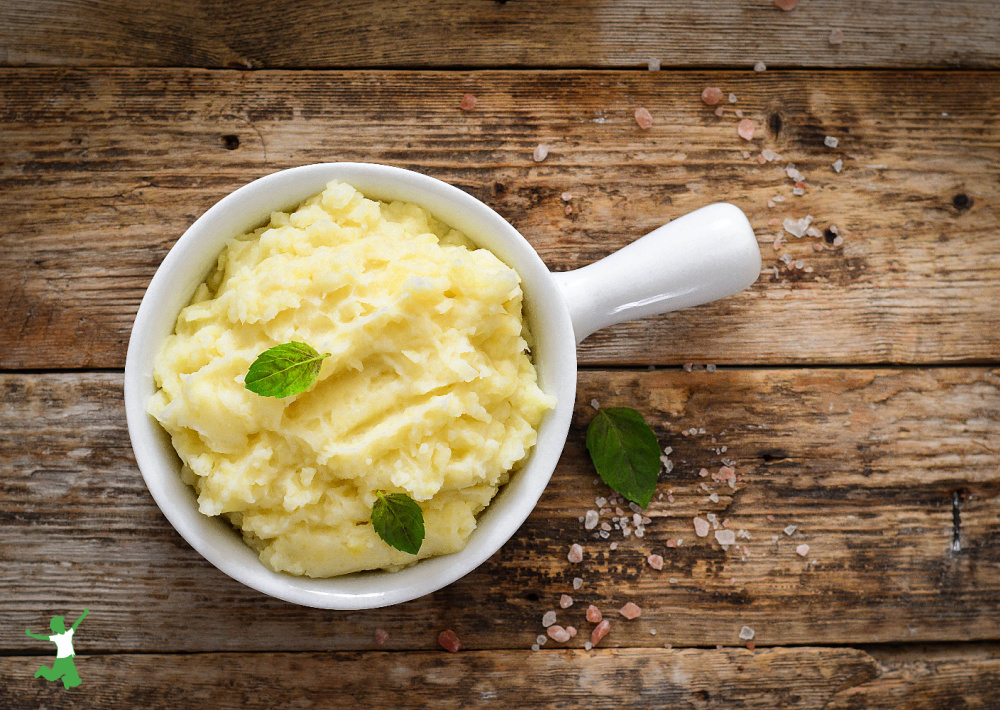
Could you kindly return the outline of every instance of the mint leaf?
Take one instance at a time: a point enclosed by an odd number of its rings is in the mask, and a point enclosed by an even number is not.
[[[245,378],[245,387],[252,392],[264,396],[280,398],[304,392],[314,384],[318,376],[323,358],[330,357],[330,353],[320,354],[307,344],[295,341],[273,347],[261,353],[251,365]]]
[[[638,411],[630,408],[611,408],[599,410],[587,428],[586,445],[596,469],[602,480],[621,495],[643,507],[648,505],[654,491],[661,466],[659,445],[655,435]]]
[[[414,555],[418,553],[425,536],[423,513],[418,504],[405,494],[385,494],[377,491],[377,498],[373,505],[371,517],[374,530],[384,542],[397,549]]]

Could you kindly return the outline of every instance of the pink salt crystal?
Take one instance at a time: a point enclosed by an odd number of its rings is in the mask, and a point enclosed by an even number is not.
[[[763,155],[758,155],[757,158],[757,162],[762,165],[766,164],[767,160],[766,159]]]
[[[476,108],[477,102],[477,98],[474,94],[466,93],[460,101],[459,108],[464,111],[470,111]]]
[[[631,602],[627,602],[618,612],[627,619],[631,620],[640,617],[642,612],[640,607]]]
[[[603,617],[602,613],[599,608],[592,604],[588,606],[586,613],[586,617],[587,621],[593,623],[597,623],[601,621]]]
[[[438,644],[447,651],[454,653],[460,650],[462,646],[455,632],[449,629],[441,632],[438,637]]]
[[[555,611],[549,610],[544,613],[542,619],[542,623],[543,627],[547,627],[551,626],[555,623],[557,616]]]
[[[842,236],[836,236],[833,242],[833,246],[838,247],[842,245],[844,240]]]
[[[699,517],[695,517],[693,520],[694,527],[697,535],[700,537],[706,537],[709,531],[709,523],[705,520]]]
[[[715,536],[720,545],[726,547],[735,544],[735,533],[731,530],[722,529],[715,532]]]
[[[544,144],[539,144],[534,148],[533,152],[532,157],[535,162],[542,162],[547,157],[548,153],[548,146]]]
[[[640,129],[647,130],[653,125],[653,118],[649,111],[645,107],[640,107],[635,110],[635,120]]]
[[[749,151],[742,151],[742,155],[744,159],[749,159],[751,155],[751,154]]]
[[[702,468],[699,472],[699,476],[702,477],[706,477],[710,474],[706,468]]]
[[[775,226],[780,223],[779,222],[779,218],[775,217],[771,219],[770,219],[768,223],[769,226]]]
[[[578,544],[575,543],[571,545],[570,550],[567,557],[568,561],[572,563],[578,563],[582,562],[583,556],[583,552],[582,547]]]
[[[559,605],[562,609],[566,609],[573,605],[574,601],[572,597],[563,593],[560,598]]]
[[[750,119],[742,119],[738,125],[737,131],[740,137],[741,137],[748,141],[753,139],[755,131],[755,127],[753,121]]]
[[[385,630],[381,628],[377,628],[374,633],[375,641],[377,645],[383,645],[387,641],[389,637],[389,633]]]
[[[555,625],[548,627],[547,632],[548,636],[558,643],[566,643],[571,637],[570,633],[564,628],[558,625]]]
[[[573,213],[573,209],[571,205],[566,205],[564,211],[567,216]]]
[[[563,192],[561,196],[561,199],[566,202],[568,202],[572,200],[573,199],[573,195],[569,192]]]
[[[800,544],[796,549],[796,553],[803,557],[804,557],[808,554],[810,547],[806,544]]]
[[[815,243],[812,245],[815,252],[821,252],[825,249],[822,243]]]
[[[578,632],[576,628],[572,626],[569,626],[565,628],[567,632],[571,638],[576,636]]]
[[[775,239],[773,243],[773,251],[779,251],[782,247],[783,243],[782,242],[782,238],[779,234]]]
[[[790,12],[796,8],[798,4],[798,0],[774,0],[774,5],[778,8],[786,12]]]
[[[608,633],[610,629],[610,624],[608,620],[601,620],[594,629],[591,636],[591,643],[596,646]]]
[[[704,103],[708,105],[714,105],[719,103],[722,99],[724,95],[721,89],[714,87],[706,87],[701,94],[701,98]]]
[[[842,29],[838,28],[833,28],[829,36],[828,42],[833,45],[838,45],[842,43],[844,38],[844,34]]]
[[[724,111],[723,107],[719,107],[714,110],[715,115],[720,116],[720,117],[724,115]]]
[[[775,517],[773,514],[770,514],[766,515],[767,520],[772,521],[776,520],[775,519]]]
[[[648,563],[653,569],[658,570],[662,570],[663,566],[663,556],[656,554],[651,554],[647,559]]]

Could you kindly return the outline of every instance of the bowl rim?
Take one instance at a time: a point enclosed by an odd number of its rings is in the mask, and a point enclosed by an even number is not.
[[[169,251],[154,274],[138,308],[129,339],[124,376],[124,397],[128,430],[136,462],[154,501],[174,528],[203,557],[228,576],[262,593],[297,604],[326,609],[368,609],[409,601],[442,588],[476,569],[508,541],[531,513],[551,477],[566,441],[576,393],[576,345],[568,307],[556,280],[526,238],[493,209],[475,197],[442,180],[406,169],[375,163],[337,162],[304,165],[267,174],[227,194],[191,224]],[[525,295],[525,314],[536,342],[534,358],[543,390],[558,397],[556,407],[545,414],[529,459],[479,516],[476,528],[463,551],[425,559],[398,572],[374,571],[329,578],[299,577],[269,570],[228,522],[199,513],[193,489],[180,481],[178,457],[168,462],[169,437],[144,407],[153,390],[151,361],[165,336],[173,331],[178,311],[189,302],[194,287],[186,292],[176,285],[182,275],[196,286],[205,279],[225,241],[260,224],[272,210],[286,209],[321,191],[330,179],[340,179],[358,188],[366,197],[415,201],[447,224],[470,235],[477,244],[490,249],[520,274]],[[164,333],[164,303],[181,303],[170,316]],[[377,583],[390,578],[395,584]]]

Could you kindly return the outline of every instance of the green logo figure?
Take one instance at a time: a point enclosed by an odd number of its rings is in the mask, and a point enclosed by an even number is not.
[[[57,656],[52,668],[41,666],[35,673],[34,678],[42,677],[49,681],[55,681],[61,678],[65,689],[79,686],[82,682],[79,676],[73,660],[75,655],[72,643],[72,639],[76,629],[89,612],[86,608],[69,630],[66,630],[63,616],[57,616],[51,619],[50,626],[53,633],[47,636],[35,634],[26,629],[26,634],[34,639],[51,641],[56,644]]]

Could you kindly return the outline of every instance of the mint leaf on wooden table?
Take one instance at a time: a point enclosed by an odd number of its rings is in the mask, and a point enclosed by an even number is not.
[[[324,358],[329,357],[330,353],[320,354],[307,344],[295,341],[273,347],[261,353],[251,365],[245,379],[245,388],[259,395],[279,398],[301,393],[309,389],[316,381]]]
[[[630,408],[610,408],[599,410],[587,428],[586,445],[596,469],[602,480],[618,493],[643,507],[647,507],[655,489],[661,465],[659,445],[655,435],[638,411]]]
[[[424,520],[422,511],[418,504],[405,494],[385,494],[376,491],[377,498],[373,505],[371,517],[374,530],[384,542],[397,549],[414,555],[418,553],[425,536]]]

